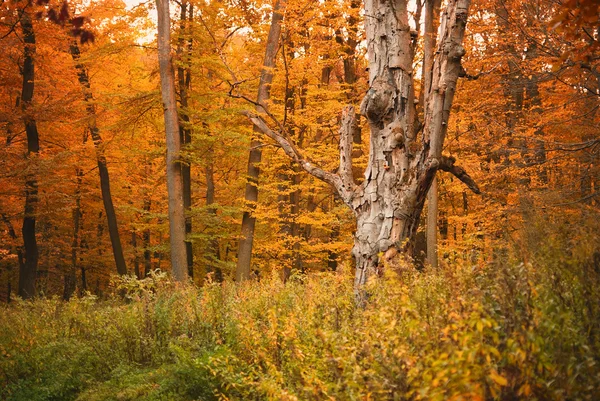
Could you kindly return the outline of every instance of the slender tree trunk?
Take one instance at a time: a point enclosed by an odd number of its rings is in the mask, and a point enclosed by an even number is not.
[[[77,275],[77,266],[78,250],[80,246],[79,239],[81,212],[81,188],[83,172],[80,168],[76,168],[76,175],[75,206],[72,211],[73,219],[73,236],[71,246],[71,267],[64,273],[64,284],[63,299],[68,301],[72,296],[76,289]]]
[[[113,254],[118,275],[127,275],[127,269],[119,233],[116,213],[114,207],[111,191],[110,179],[104,149],[104,143],[96,123],[96,111],[93,99],[88,72],[80,60],[80,49],[75,40],[70,47],[70,52],[75,64],[80,84],[85,98],[88,117],[88,126],[96,151],[96,155],[100,180],[100,184],[104,208],[106,215]]]
[[[134,255],[134,272],[135,276],[139,279],[143,278],[140,268],[140,258],[137,243],[137,233],[135,229],[134,228],[131,232],[131,244],[133,249]]]
[[[16,243],[17,235],[13,225],[8,217],[3,212],[0,216],[7,227],[10,238]],[[24,268],[24,261],[23,254],[21,246],[15,246],[12,251],[16,253],[18,262],[19,272]],[[9,268],[9,273],[7,279],[7,303],[11,303],[11,290],[12,292],[11,283],[11,276],[10,272],[11,268]]]
[[[262,143],[255,139],[251,141],[247,174],[248,180],[245,191],[246,210],[243,215],[241,233],[238,250],[238,258],[235,278],[238,282],[246,280],[250,277],[250,270],[256,218],[253,214],[258,198],[258,187],[259,169],[258,164],[261,160],[262,154],[260,147]],[[258,90],[257,103],[261,105],[256,108],[258,113],[268,109],[266,103],[269,98],[276,56],[279,45],[285,0],[278,0],[274,6],[271,24],[267,40],[266,49]]]
[[[190,119],[188,113],[189,92],[191,84],[191,77],[190,60],[192,48],[192,43],[191,32],[188,31],[189,39],[188,38],[187,55],[185,59],[185,68],[181,63],[177,70],[181,109],[180,114],[181,123],[179,129],[180,135],[180,139],[182,146],[189,146],[191,143],[191,136]],[[183,195],[184,207],[186,212],[185,225],[186,238],[192,233],[192,218],[190,214],[192,202],[191,179],[191,167],[189,161],[181,164],[181,171],[183,183]],[[180,23],[180,33],[178,41],[177,53],[180,58],[180,62],[184,61],[183,55],[184,49],[186,28],[190,29],[193,18],[193,6],[185,0],[181,2]],[[193,277],[193,248],[192,243],[189,239],[185,242],[186,250],[186,260],[189,277]],[[186,25],[189,20],[189,28]]]
[[[206,252],[206,258],[208,262],[206,268],[207,273],[210,272],[214,273],[214,279],[218,282],[223,282],[223,274],[221,269],[219,266],[219,241],[215,238],[211,238],[209,241]],[[206,181],[207,185],[206,194],[206,205],[209,209],[212,220],[217,218],[217,211],[215,207],[216,200],[215,199],[215,182],[213,164],[212,156],[206,169]]]
[[[161,269],[161,264],[164,257],[164,253],[160,250],[155,250],[153,255],[155,259],[155,265],[154,269]],[[163,237],[161,232],[158,235],[158,240],[157,242],[159,246],[162,246],[163,241]],[[163,219],[159,219],[158,222],[159,225],[163,223]]]
[[[439,12],[440,0],[426,0],[425,9],[424,55],[421,104],[425,104],[428,100],[425,96],[429,93],[429,89],[431,84],[434,50],[436,43],[435,33],[437,30],[437,23],[439,16]],[[428,209],[426,225],[427,261],[433,268],[437,268],[438,264],[438,248],[437,229],[438,207],[438,184],[437,179],[435,176],[427,196]]]
[[[88,289],[86,273],[86,268],[83,263],[80,266],[81,281],[81,285],[79,293],[82,295],[84,295]],[[86,243],[84,247],[82,242],[79,242],[82,244],[82,248],[90,249],[89,248]]]
[[[36,293],[36,283],[39,254],[36,236],[36,218],[38,199],[38,184],[35,173],[29,173],[26,178],[24,216],[22,230],[24,244],[25,262],[20,269],[18,294],[25,299],[33,298]],[[31,105],[34,93],[35,70],[36,39],[30,16],[24,11],[20,11],[20,20],[24,43],[23,78],[21,98],[21,105],[27,140],[27,155],[35,160],[39,150],[39,137],[36,122],[32,114]]]
[[[147,277],[150,273],[152,269],[152,257],[150,249],[151,236],[150,229],[146,228],[143,233],[144,259],[144,277]],[[144,199],[143,209],[146,213],[150,213],[151,201],[147,194],[145,201]]]
[[[438,230],[437,226],[438,208],[438,182],[436,177],[434,177],[432,184],[428,193],[427,200],[428,205],[427,212],[426,230],[427,256],[427,261],[431,267],[436,268],[438,267]]]
[[[284,162],[281,167],[278,176],[280,182],[278,198],[279,232],[284,239],[285,257],[282,261],[283,269],[283,282],[287,281],[293,270],[302,270],[302,262],[299,250],[299,235],[300,229],[296,220],[300,209],[300,201],[301,191],[297,188],[300,181],[297,167],[294,163]],[[295,120],[296,105],[295,96],[298,89],[300,98],[300,110],[305,109],[306,99],[306,82],[304,79],[298,87],[286,87],[285,106],[285,112],[286,118],[284,123],[287,127],[288,137],[293,138],[300,147],[303,142],[303,128],[296,126]],[[288,57],[293,59],[294,55],[287,52],[284,56],[284,61],[286,68],[286,74],[288,74],[287,61]],[[286,76],[286,82],[289,82],[289,76]]]
[[[163,104],[167,151],[166,159],[169,220],[172,274],[175,280],[181,282],[186,281],[188,275],[185,224],[185,214],[183,182],[181,164],[179,160],[181,147],[178,116],[176,103],[175,80],[171,56],[170,23],[169,0],[156,0],[158,20],[158,52],[162,100]]]
[[[359,21],[357,17],[361,4],[361,0],[350,0],[350,6],[351,10],[347,22],[348,22],[346,35],[347,39],[343,39],[340,31],[336,31],[336,41],[343,45],[344,56],[343,57],[344,83],[346,86],[348,99],[351,104],[359,100],[356,85],[357,80],[356,61],[356,50],[359,43],[358,27]],[[360,131],[357,132],[358,137],[354,138],[354,143],[361,143]]]

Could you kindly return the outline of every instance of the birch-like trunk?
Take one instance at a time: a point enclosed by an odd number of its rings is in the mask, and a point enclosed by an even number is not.
[[[439,9],[441,0],[426,0],[425,5],[425,26],[423,42],[423,71],[421,95],[421,101],[423,105],[429,101],[428,97],[431,84],[434,53],[436,41],[435,35],[439,18]],[[427,260],[430,266],[437,269],[438,263],[438,231],[437,227],[438,213],[438,181],[436,176],[433,180],[428,193],[427,200],[426,238]]]
[[[369,64],[369,89],[361,105],[360,112],[366,117],[370,130],[370,156],[363,183],[357,187],[352,177],[352,138],[357,129],[354,108],[348,107],[344,110],[340,132],[340,166],[337,173],[328,172],[312,164],[288,138],[285,133],[272,131],[262,118],[249,112],[245,113],[258,129],[277,142],[288,156],[297,162],[307,172],[333,186],[339,196],[354,212],[357,224],[353,252],[356,262],[355,287],[360,290],[369,277],[377,273],[383,261],[391,262],[398,253],[410,253],[427,193],[438,169],[450,172],[478,193],[478,187],[463,169],[455,165],[454,158],[443,157],[441,153],[456,84],[461,69],[460,60],[464,53],[462,45],[470,0],[450,0],[443,15],[437,49],[432,69],[431,84],[425,97],[423,131],[416,129],[417,121],[415,117],[413,77],[413,37],[409,27],[407,1],[397,0],[365,0],[365,23]]]

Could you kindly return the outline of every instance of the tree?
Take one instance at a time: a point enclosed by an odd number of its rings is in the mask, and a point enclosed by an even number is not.
[[[191,85],[191,74],[190,59],[192,52],[192,42],[191,33],[187,31],[188,39],[185,59],[183,56],[184,52],[184,35],[186,35],[186,28],[191,31],[191,27],[185,25],[190,25],[193,20],[193,5],[184,0],[180,4],[180,29],[177,47],[177,53],[180,60],[180,64],[177,69],[177,78],[179,90],[179,97],[181,109],[181,120],[179,129],[180,133],[180,141],[183,146],[189,146],[191,142],[191,131],[188,107],[189,93]],[[181,163],[184,207],[187,214],[185,226],[186,237],[192,233],[192,218],[189,214],[192,206],[191,185],[191,171],[190,162]],[[193,267],[194,263],[192,242],[188,240],[185,244],[186,248],[186,260],[189,277],[193,277]]]
[[[429,94],[429,88],[431,84],[433,61],[435,42],[435,35],[439,14],[440,0],[425,0],[425,9],[426,7],[425,19],[423,51],[423,74],[420,103],[427,104],[428,100],[425,96]],[[427,198],[427,221],[426,225],[427,249],[427,261],[434,268],[438,266],[437,237],[438,203],[438,186],[437,177],[434,176]]]
[[[183,190],[183,182],[181,164],[179,160],[181,146],[175,89],[175,77],[171,57],[169,0],[157,0],[158,26],[158,53],[160,73],[161,91],[164,113],[165,128],[167,143],[167,155],[166,159],[167,169],[167,182],[171,254],[171,260],[173,276],[176,281],[185,281],[188,276],[185,226],[185,212]]]
[[[96,111],[91,90],[90,81],[87,70],[80,60],[81,53],[76,41],[70,45],[70,52],[73,59],[86,104],[86,109],[88,116],[88,128],[92,138],[96,151],[96,155],[103,203],[108,225],[110,239],[114,258],[118,274],[123,275],[127,275],[127,270],[119,233],[116,213],[114,207],[111,191],[110,178],[104,148],[103,140],[96,122]],[[75,218],[75,231],[78,231],[79,220]]]
[[[245,200],[248,204],[248,208],[243,215],[241,233],[238,250],[238,258],[235,277],[237,282],[249,279],[256,218],[252,213],[258,198],[258,187],[259,169],[258,164],[261,160],[261,142],[257,140],[252,140],[249,154],[248,169],[248,178],[245,191]],[[267,102],[270,95],[270,88],[273,78],[273,71],[281,33],[281,23],[283,19],[284,0],[278,0],[275,4],[273,11],[271,24],[267,40],[263,67],[261,73],[256,104],[257,112],[268,112]]]
[[[288,156],[298,163],[307,172],[331,185],[337,194],[354,213],[357,223],[353,252],[356,263],[355,287],[360,288],[370,276],[377,273],[381,264],[386,261],[391,262],[398,253],[411,253],[414,239],[427,193],[437,169],[451,172],[478,194],[479,188],[467,173],[455,164],[455,158],[442,156],[442,150],[457,80],[461,70],[461,59],[465,52],[462,45],[470,0],[449,0],[442,18],[437,50],[432,69],[432,77],[425,104],[422,131],[415,113],[413,76],[414,38],[409,26],[407,1],[388,2],[377,0],[365,0],[365,23],[368,48],[370,88],[362,101],[360,112],[367,119],[370,130],[370,155],[364,181],[359,185],[355,184],[352,172],[352,140],[356,127],[354,107],[347,107],[343,112],[340,130],[340,164],[337,173],[326,171],[309,161],[289,138],[277,121],[278,130],[271,129],[263,117],[249,112],[244,112],[259,130],[277,142]]]
[[[25,263],[20,265],[18,294],[25,299],[34,297],[36,292],[36,279],[39,253],[36,236],[36,218],[38,199],[38,182],[34,173],[29,173],[26,178],[25,193],[25,206],[22,231],[25,255]],[[19,14],[24,40],[23,71],[22,69],[23,81],[21,95],[21,105],[27,140],[27,156],[34,159],[40,148],[38,131],[35,118],[32,114],[31,105],[34,93],[35,81],[35,64],[36,40],[32,22],[27,10],[19,10]]]

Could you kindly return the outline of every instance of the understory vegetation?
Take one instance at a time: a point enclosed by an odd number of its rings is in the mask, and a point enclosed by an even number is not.
[[[10,400],[440,400],[596,400],[600,386],[600,303],[600,257],[591,238],[537,233],[535,251],[498,249],[495,260],[473,264],[460,258],[435,270],[428,268],[418,271],[408,265],[399,270],[387,269],[383,276],[367,283],[368,300],[363,308],[355,305],[349,265],[334,272],[295,275],[284,285],[277,273],[253,283],[206,283],[203,287],[174,285],[163,273],[156,272],[146,280],[122,279],[113,285],[114,296],[104,299],[88,296],[65,302],[57,298],[14,302],[0,310],[0,398]]]

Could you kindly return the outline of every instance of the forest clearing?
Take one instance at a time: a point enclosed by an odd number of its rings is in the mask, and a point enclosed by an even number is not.
[[[594,0],[158,0],[6,0],[0,6],[0,400],[598,400],[600,396],[600,2]]]

